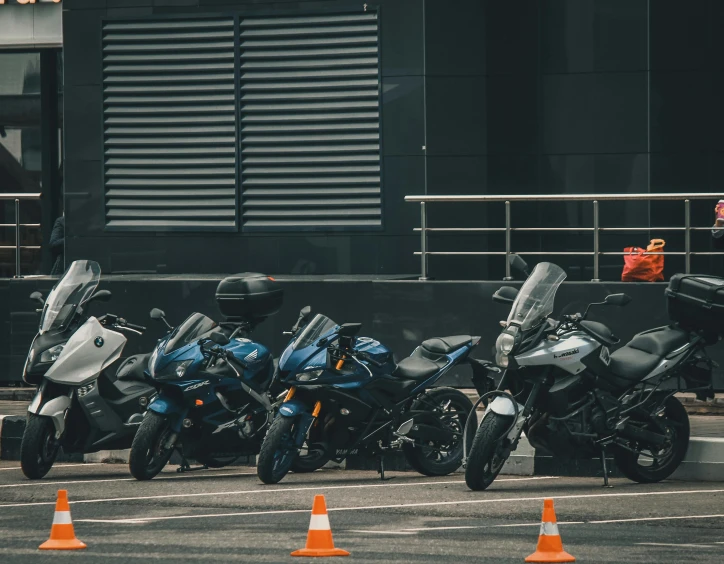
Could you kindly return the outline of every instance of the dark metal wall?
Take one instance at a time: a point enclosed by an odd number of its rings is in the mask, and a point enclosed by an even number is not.
[[[90,258],[100,261],[105,272],[211,273],[250,269],[287,274],[388,274],[417,272],[419,242],[412,229],[419,225],[418,208],[402,201],[405,194],[489,194],[717,191],[724,171],[724,111],[724,60],[721,56],[724,3],[718,0],[563,0],[511,2],[507,0],[379,0],[382,97],[382,231],[311,233],[123,233],[104,230],[101,23],[103,19],[212,14],[311,13],[320,10],[362,9],[362,2],[331,0],[285,2],[230,0],[64,0],[67,259]],[[683,224],[683,206],[660,204],[601,205],[601,226],[674,226]],[[591,209],[583,204],[521,205],[512,210],[517,226],[591,225]],[[500,279],[504,270],[500,259],[432,257],[429,271],[439,279]],[[429,226],[500,226],[503,208],[450,204],[430,209]],[[590,235],[514,234],[514,250],[590,250]],[[619,251],[623,246],[645,245],[650,237],[665,237],[670,251],[683,250],[683,235],[654,229],[650,232],[603,236],[602,251]],[[430,239],[430,251],[502,249],[502,238],[477,236],[438,235]],[[713,221],[713,202],[693,203],[693,225],[706,226]],[[573,278],[591,279],[591,259],[563,259]],[[603,257],[602,277],[612,280],[620,276],[621,257]],[[694,271],[720,270],[719,262],[697,257]],[[693,239],[694,250],[709,250],[709,234],[699,231]],[[683,268],[683,259],[667,256],[667,276]]]
[[[302,306],[310,305],[314,311],[326,314],[339,323],[363,322],[362,335],[372,336],[393,350],[398,360],[410,354],[422,340],[433,337],[460,334],[481,335],[481,342],[473,357],[491,359],[494,342],[500,331],[499,320],[507,318],[509,308],[492,302],[491,296],[501,283],[491,282],[431,282],[380,280],[328,280],[307,277],[289,278],[279,277],[279,281],[285,292],[284,305],[281,311],[261,324],[254,337],[270,348],[275,356],[279,356],[289,339],[281,334],[293,325]],[[133,275],[104,277],[99,287],[111,290],[113,297],[110,302],[93,304],[93,316],[111,312],[149,328],[145,335],[130,337],[123,356],[151,350],[163,332],[162,323],[149,320],[148,313],[152,307],[162,307],[172,325],[177,325],[192,312],[199,311],[217,320],[221,319],[213,296],[219,279],[214,277],[148,277]],[[557,312],[571,313],[584,310],[589,301],[600,301],[606,294],[624,291],[635,299],[625,308],[600,308],[591,317],[607,324],[625,342],[637,332],[668,324],[663,284],[616,283],[612,284],[564,283],[557,296]],[[55,282],[51,278],[0,281],[0,318],[8,320],[0,326],[0,382],[19,380],[29,344],[36,333],[39,316],[27,296],[37,288],[46,294]],[[467,367],[462,369],[447,382],[454,385],[469,385]],[[724,366],[724,350],[712,347],[712,356]]]

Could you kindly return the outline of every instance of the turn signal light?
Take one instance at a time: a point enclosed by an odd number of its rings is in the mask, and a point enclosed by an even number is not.
[[[203,405],[203,401],[200,399],[196,399],[195,401],[195,405],[198,406],[199,406]]]

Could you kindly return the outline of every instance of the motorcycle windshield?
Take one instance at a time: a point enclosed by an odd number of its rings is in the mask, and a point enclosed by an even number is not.
[[[50,330],[64,327],[71,321],[79,306],[92,295],[99,283],[101,271],[99,264],[94,261],[81,260],[73,262],[63,276],[54,287],[46,300],[40,320],[39,333],[42,334]]]
[[[297,350],[305,348],[317,342],[320,338],[339,325],[335,322],[322,314],[317,314],[307,325],[298,336],[293,345],[293,350]]]
[[[508,320],[508,324],[514,323],[520,326],[521,330],[525,331],[537,326],[553,312],[555,296],[558,288],[566,277],[566,273],[558,266],[552,263],[543,262],[537,265],[521,288],[513,305]]]
[[[205,336],[214,330],[217,326],[216,322],[201,313],[194,313],[187,318],[173,333],[165,348],[165,354],[169,354]]]

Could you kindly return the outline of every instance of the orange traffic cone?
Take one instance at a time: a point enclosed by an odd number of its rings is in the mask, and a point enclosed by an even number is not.
[[[322,557],[331,556],[350,556],[349,552],[334,547],[333,539],[327,512],[324,495],[315,495],[307,540],[305,548],[291,552],[292,556]]]
[[[526,558],[524,562],[533,563],[558,563],[575,562],[575,558],[563,550],[562,542],[558,530],[553,500],[551,499],[545,499],[539,538],[536,552]]]
[[[49,540],[40,545],[39,549],[46,550],[74,550],[86,548],[86,545],[75,537],[74,528],[72,523],[67,494],[67,490],[59,490],[57,499],[55,512]]]

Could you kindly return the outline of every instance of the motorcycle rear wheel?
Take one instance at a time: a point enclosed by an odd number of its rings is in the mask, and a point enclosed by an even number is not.
[[[503,435],[510,426],[513,420],[513,416],[506,416],[490,411],[484,418],[473,439],[473,444],[468,456],[465,477],[466,483],[472,491],[481,491],[487,489],[493,482],[502,469],[506,459],[499,454],[503,446],[503,442],[507,440]]]
[[[156,476],[167,465],[174,448],[164,449],[163,445],[171,431],[171,423],[168,419],[157,413],[149,411],[143,420],[133,440],[129,458],[129,469],[134,478],[138,480],[149,480]]]
[[[668,448],[668,452],[662,453],[658,450],[659,458],[652,461],[648,458],[619,447],[615,449],[613,453],[615,463],[624,476],[635,482],[642,483],[653,483],[661,481],[669,477],[678,467],[684,458],[688,449],[690,432],[689,419],[685,408],[677,398],[669,396],[664,404],[664,410],[661,416],[665,418],[674,431],[675,435]],[[652,431],[661,432],[656,427]]]
[[[22,439],[20,457],[22,470],[25,476],[30,479],[39,479],[44,477],[52,467],[58,454],[59,444],[55,439],[55,428],[50,418],[29,413]]]
[[[411,410],[429,410],[433,408],[442,408],[443,425],[459,435],[458,440],[448,444],[441,444],[437,442],[425,446],[415,445],[407,443],[403,444],[403,452],[408,463],[418,472],[427,476],[443,476],[448,475],[460,467],[464,453],[462,446],[462,438],[467,418],[473,408],[471,400],[463,393],[456,389],[444,388],[439,388],[428,391],[412,404]],[[472,429],[477,427],[477,415],[472,413],[471,420]],[[467,450],[471,448],[472,434],[468,434]]]
[[[260,480],[266,484],[275,484],[282,480],[291,469],[298,452],[293,443],[293,430],[296,420],[288,417],[278,416],[272,423],[262,445],[257,461],[257,474]]]

